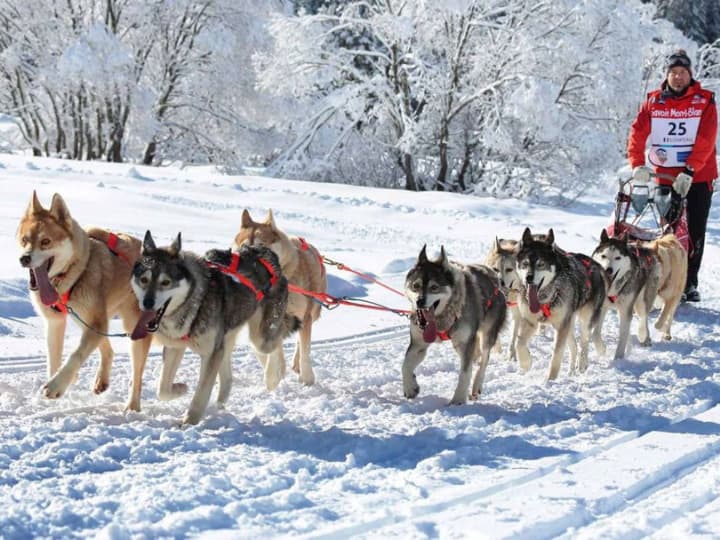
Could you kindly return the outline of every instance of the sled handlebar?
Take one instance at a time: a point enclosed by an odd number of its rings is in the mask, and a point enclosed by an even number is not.
[[[660,173],[654,172],[649,174],[652,177],[659,178],[674,181],[677,177],[673,175],[668,173]]]

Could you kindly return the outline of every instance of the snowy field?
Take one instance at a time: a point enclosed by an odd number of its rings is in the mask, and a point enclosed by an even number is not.
[[[208,169],[148,168],[0,155],[0,246],[5,254],[0,266],[0,538],[108,538],[454,538],[719,538],[720,525],[720,287],[712,279],[720,273],[720,210],[713,208],[701,281],[702,304],[680,306],[671,341],[640,348],[634,336],[627,359],[613,365],[592,349],[587,373],[569,377],[566,362],[557,381],[545,381],[552,342],[549,333],[536,336],[530,347],[536,361],[528,374],[494,354],[480,401],[462,406],[447,406],[457,381],[458,362],[449,344],[434,345],[418,371],[421,395],[411,402],[402,397],[400,366],[408,341],[407,320],[392,313],[343,306],[324,313],[314,332],[313,360],[318,383],[302,388],[291,371],[274,393],[264,390],[259,363],[242,343],[233,354],[235,386],[225,411],[211,406],[200,425],[180,430],[178,423],[190,399],[159,403],[155,390],[160,368],[160,347],[153,346],[144,378],[142,413],[123,413],[129,378],[128,342],[114,337],[116,356],[109,391],[97,397],[91,389],[98,358],[93,354],[64,398],[50,402],[39,393],[46,379],[42,322],[34,313],[27,296],[27,273],[20,267],[14,233],[34,188],[47,206],[54,191],[62,194],[75,218],[83,225],[100,225],[142,237],[148,227],[162,245],[182,231],[184,248],[200,252],[230,245],[245,207],[259,220],[271,206],[278,225],[316,245],[326,257],[371,274],[398,289],[424,243],[433,254],[443,245],[457,261],[482,261],[495,236],[519,238],[526,224],[541,233],[553,226],[558,244],[568,250],[590,253],[611,213],[614,185],[566,209],[440,193],[415,193],[262,178],[221,176]],[[330,292],[406,309],[405,298],[330,266]],[[177,378],[195,386],[199,361],[188,354]],[[604,332],[609,351],[615,350],[617,317],[610,314]],[[80,331],[71,323],[65,353],[76,344]]]

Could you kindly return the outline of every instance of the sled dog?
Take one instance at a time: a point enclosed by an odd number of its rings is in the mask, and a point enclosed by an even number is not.
[[[277,256],[268,249],[249,247],[241,249],[234,260],[230,250],[216,250],[208,252],[205,259],[182,249],[180,233],[169,247],[157,247],[149,230],[143,241],[141,257],[133,269],[132,287],[143,315],[133,333],[133,338],[140,338],[152,331],[163,346],[163,364],[158,389],[158,399],[169,400],[184,394],[188,386],[173,382],[185,349],[190,348],[201,357],[199,382],[184,419],[183,424],[197,424],[204,414],[215,380],[219,378],[218,407],[223,407],[229,397],[232,381],[231,354],[239,331],[247,324],[250,342],[258,354],[266,358],[266,378],[276,385],[281,375],[280,366],[284,366],[282,340],[292,330],[297,329],[297,319],[286,317],[287,297],[287,281],[281,274]]]
[[[601,336],[601,328],[605,313],[606,281],[601,267],[586,255],[566,253],[554,245],[554,233],[551,228],[544,240],[536,240],[527,227],[518,248],[517,269],[524,290],[520,297],[519,308],[521,321],[517,341],[517,356],[522,369],[527,370],[532,366],[528,343],[539,324],[547,324],[553,327],[555,334],[554,348],[548,375],[549,380],[555,379],[559,372],[565,347],[569,340],[571,356],[570,373],[576,369],[576,348],[573,335],[575,316],[580,320],[580,355],[577,367],[581,371],[587,370],[589,342],[592,337],[596,350],[601,354],[605,354]]]
[[[610,238],[604,228],[600,236],[600,242],[594,251],[592,256],[603,268],[609,281],[608,296],[610,308],[618,310],[619,332],[617,347],[614,358],[619,359],[624,357],[630,332],[630,327],[633,311],[639,315],[638,338],[642,346],[649,346],[651,342],[648,325],[648,317],[657,295],[660,276],[660,269],[655,252],[638,244],[629,244],[625,239]]]
[[[272,249],[278,256],[283,273],[290,284],[310,292],[324,293],[327,291],[327,279],[322,258],[317,249],[301,238],[289,236],[277,227],[271,209],[263,222],[254,222],[248,210],[243,210],[240,229],[233,242],[233,250],[238,250],[242,245],[263,246]],[[310,357],[312,325],[321,315],[321,305],[306,296],[291,291],[288,302],[288,313],[298,318],[301,322],[293,358],[293,370],[299,374],[300,381],[306,385],[313,385],[315,378]]]
[[[485,265],[489,267],[498,275],[500,288],[506,298],[508,310],[512,317],[512,325],[511,336],[506,357],[508,361],[516,361],[516,351],[517,333],[519,328],[520,314],[518,304],[520,296],[524,289],[520,281],[516,266],[519,241],[512,239],[502,239],[496,238],[491,249],[486,258]],[[536,234],[532,236],[536,240],[544,240],[547,236],[543,234]]]
[[[677,308],[681,300],[687,276],[687,257],[683,246],[674,234],[670,233],[644,245],[656,254],[660,267],[660,273],[657,296],[663,301],[663,308],[660,316],[655,324],[655,328],[661,331],[664,340],[671,340],[671,326]]]
[[[467,401],[471,380],[473,363],[479,358],[479,365],[472,381],[472,387],[469,397],[474,401],[480,394],[491,350],[495,344],[506,317],[506,299],[499,289],[497,275],[485,265],[467,265],[448,261],[443,247],[438,260],[429,260],[426,254],[426,246],[422,247],[415,265],[407,274],[405,282],[405,293],[411,305],[410,343],[405,355],[402,370],[404,396],[413,399],[420,393],[414,369],[424,360],[430,344],[449,339],[460,358],[460,373],[458,383],[450,404],[462,404]]]
[[[43,388],[45,396],[52,399],[59,398],[75,379],[81,366],[95,349],[100,350],[100,363],[94,383],[94,392],[99,394],[108,388],[114,351],[107,336],[109,321],[118,314],[126,331],[130,332],[139,319],[140,313],[130,286],[131,269],[140,253],[140,241],[125,234],[114,234],[99,228],[83,229],[72,216],[63,198],[54,193],[49,210],[42,206],[35,191],[17,230],[17,240],[20,250],[20,264],[29,270],[30,296],[35,309],[44,318],[47,348],[47,374],[49,379]],[[143,373],[151,338],[132,342],[130,355],[132,360],[132,381],[126,409],[140,411],[140,398]],[[68,312],[77,317],[82,328],[80,343],[61,366]]]
[[[491,249],[486,258],[485,265],[492,269],[498,276],[500,288],[506,298],[508,310],[512,318],[512,324],[511,335],[506,356],[508,361],[516,360],[516,345],[519,320],[518,297],[522,290],[516,268],[518,241],[509,239],[500,239],[496,238]]]

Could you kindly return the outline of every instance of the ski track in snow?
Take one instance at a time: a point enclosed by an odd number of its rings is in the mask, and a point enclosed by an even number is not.
[[[567,359],[558,381],[545,382],[552,340],[548,331],[532,339],[533,367],[526,375],[494,353],[479,402],[447,407],[457,381],[457,358],[449,344],[434,345],[417,371],[421,392],[416,400],[403,399],[400,367],[408,340],[407,323],[392,316],[354,319],[344,310],[325,312],[318,325],[348,327],[344,335],[315,338],[312,351],[317,384],[303,388],[290,370],[276,392],[266,393],[259,364],[242,340],[233,356],[234,386],[225,411],[211,405],[200,426],[181,429],[177,426],[190,397],[162,403],[154,397],[162,353],[153,346],[145,371],[141,413],[122,412],[130,370],[125,341],[112,338],[116,354],[109,391],[97,397],[90,391],[99,359],[93,354],[66,395],[54,402],[40,397],[46,369],[40,319],[29,314],[24,279],[19,271],[0,283],[4,308],[12,315],[0,321],[0,532],[4,538],[51,537],[149,538],[222,535],[247,537],[366,538],[660,538],[713,537],[720,528],[720,378],[718,374],[717,294],[699,306],[681,306],[673,330],[674,340],[642,349],[633,336],[627,359],[610,366],[617,330],[617,315],[610,313],[604,323],[608,356],[600,359],[592,348],[588,373],[568,376]],[[182,235],[191,249],[207,248],[233,237],[241,208],[249,207],[257,220],[282,197],[275,217],[309,238],[319,238],[330,256],[376,273],[389,266],[396,286],[422,243],[447,246],[457,259],[477,258],[502,231],[490,229],[502,215],[503,227],[520,230],[528,217],[505,206],[483,222],[487,201],[422,194],[406,203],[403,193],[349,190],[340,186],[221,177],[210,183],[183,171],[174,176],[154,169],[130,168],[124,173],[98,171],[73,163],[38,160],[19,167],[7,162],[8,183],[27,175],[52,184],[67,175],[89,192],[134,199],[142,211],[180,215],[194,225],[217,215],[213,228]],[[571,249],[590,245],[603,218],[594,216],[591,226],[555,226],[556,235]],[[188,353],[176,378],[194,390],[199,358]],[[169,237],[186,223],[160,217],[148,223]],[[368,296],[405,309],[407,303],[366,284]],[[112,215],[125,230],[141,235],[146,224]],[[717,272],[715,241],[706,246],[706,273]],[[78,329],[70,329],[64,353],[77,341]],[[540,206],[533,217],[552,224]],[[357,282],[334,274],[339,286]],[[286,342],[286,360],[290,365],[293,342]],[[16,227],[17,210],[5,223]],[[372,319],[373,330],[356,331]],[[355,220],[339,209],[360,213]]]

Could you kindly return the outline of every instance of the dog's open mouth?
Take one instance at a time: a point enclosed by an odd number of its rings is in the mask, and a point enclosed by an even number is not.
[[[435,309],[439,302],[437,302],[428,309],[418,309],[416,312],[419,328],[423,331],[423,338],[426,343],[432,343],[436,340],[437,334],[437,327],[435,319]]]
[[[530,311],[534,314],[539,312],[541,308],[539,297],[539,290],[542,285],[542,280],[539,285],[537,284],[527,284],[527,298]]]
[[[49,271],[54,261],[54,257],[49,257],[42,265],[29,269],[29,288],[32,290],[39,290],[40,298],[44,305],[52,305],[59,301],[59,295],[51,283],[49,277]]]
[[[130,337],[133,340],[144,339],[149,333],[153,333],[158,330],[160,322],[170,302],[169,298],[159,310],[143,310],[137,323]]]

